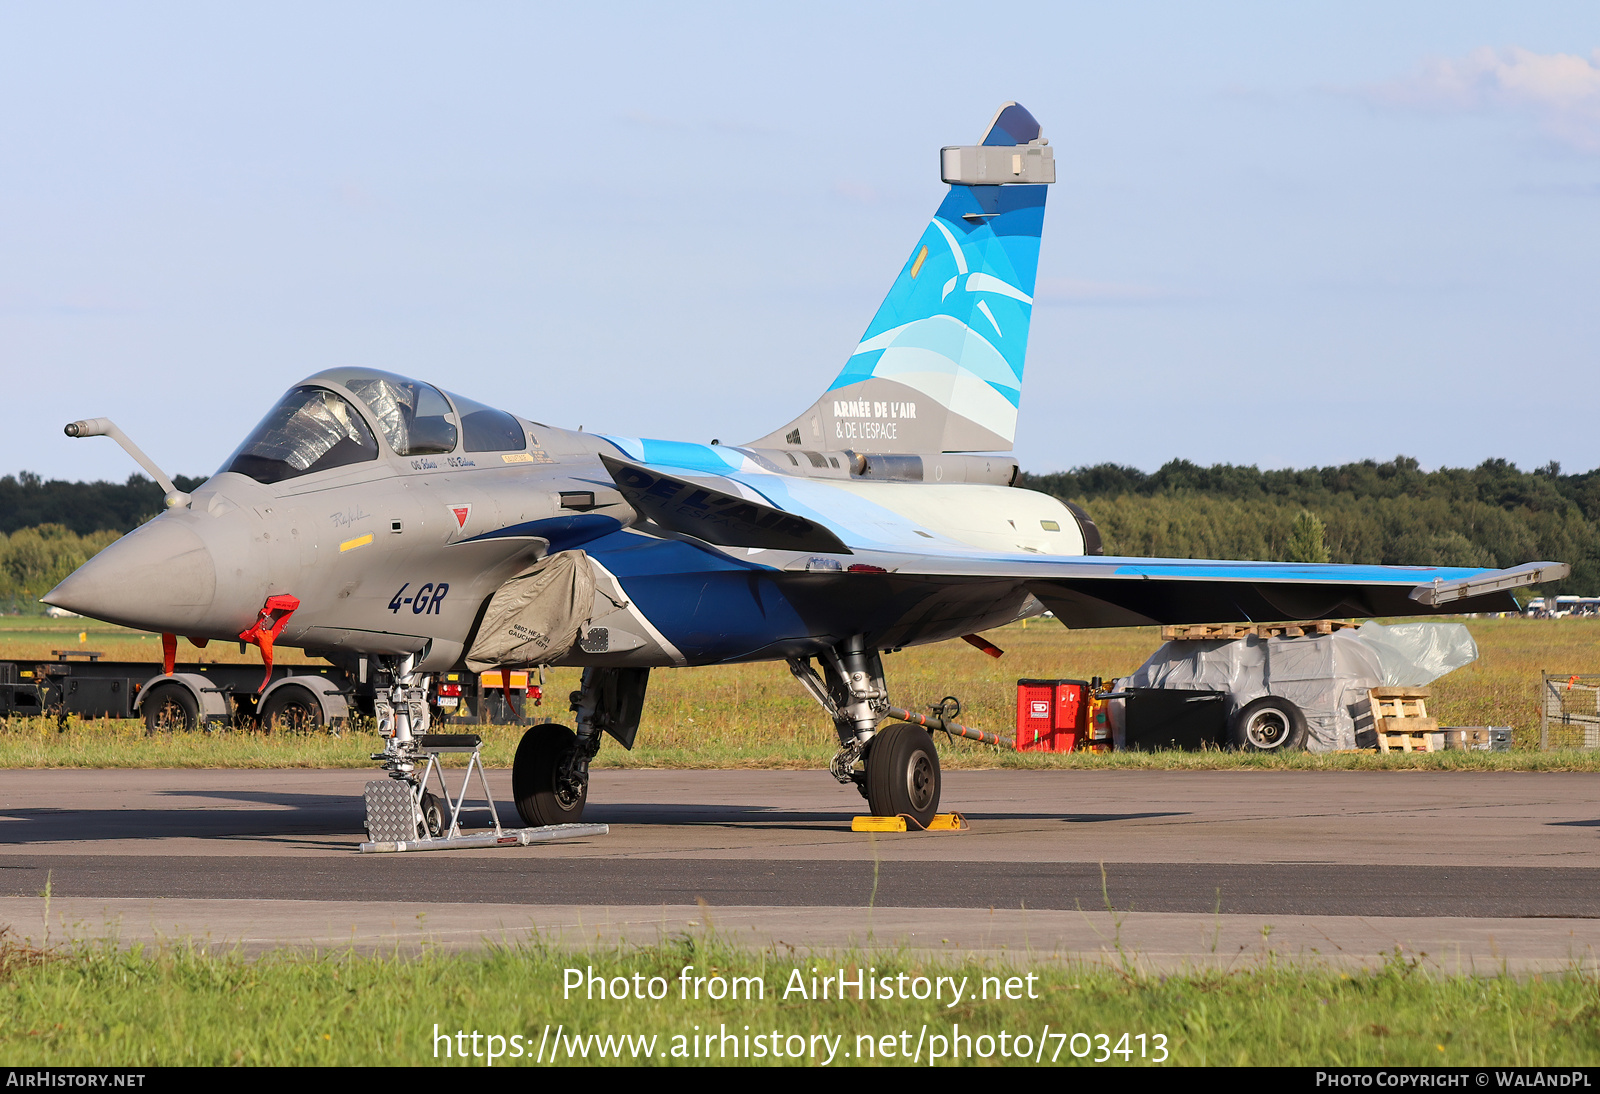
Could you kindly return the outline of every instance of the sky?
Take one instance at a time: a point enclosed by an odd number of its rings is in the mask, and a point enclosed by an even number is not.
[[[941,198],[937,149],[976,141],[999,104],[1016,99],[1035,113],[1056,151],[1015,452],[1026,470],[1043,472],[1110,461],[1152,470],[1171,458],[1297,468],[1408,454],[1430,469],[1504,457],[1527,469],[1558,461],[1568,473],[1600,466],[1592,400],[1600,363],[1600,4],[806,4],[22,3],[0,0],[0,379],[9,413],[0,434],[0,472],[121,481],[136,467],[110,440],[65,438],[66,421],[109,415],[170,474],[210,474],[294,382],[326,367],[360,365],[401,372],[545,423],[623,435],[737,443],[765,434],[806,408],[838,373]]]

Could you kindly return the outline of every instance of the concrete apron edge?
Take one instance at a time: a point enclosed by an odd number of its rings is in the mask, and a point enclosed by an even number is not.
[[[552,946],[599,958],[688,936],[709,936],[722,944],[794,955],[854,952],[907,952],[956,960],[978,958],[1013,964],[1034,961],[1096,964],[1164,972],[1190,968],[1248,970],[1284,962],[1306,967],[1371,968],[1397,959],[1439,972],[1487,975],[1600,971],[1600,919],[1332,916],[938,908],[789,907],[677,905],[631,906],[148,898],[57,898],[0,896],[0,924],[10,927],[11,937],[35,944],[197,945],[216,951],[387,952],[466,951],[493,946]]]

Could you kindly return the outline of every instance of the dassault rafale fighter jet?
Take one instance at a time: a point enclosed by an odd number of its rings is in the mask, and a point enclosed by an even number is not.
[[[651,668],[782,660],[832,719],[840,745],[831,774],[860,788],[874,814],[931,819],[940,801],[940,769],[928,730],[902,720],[883,726],[891,695],[882,653],[983,631],[1048,610],[1070,628],[1514,610],[1511,589],[1566,575],[1555,562],[1491,570],[1103,557],[1097,528],[1081,509],[1018,487],[1013,448],[1048,183],[1055,181],[1054,153],[1031,114],[1013,102],[1002,107],[977,145],[941,149],[945,196],[844,367],[814,404],[771,433],[739,446],[601,435],[549,426],[406,377],[359,366],[329,369],[296,384],[201,488],[184,495],[104,418],[70,424],[68,434],[116,436],[167,488],[167,510],[89,560],[43,600],[91,617],[172,636],[295,646],[385,683],[377,708],[389,775],[415,787],[429,676],[450,670],[542,665],[583,666],[572,728],[540,724],[527,730],[513,761],[515,804],[530,826],[577,821],[586,803],[589,767],[606,733],[631,749]]]

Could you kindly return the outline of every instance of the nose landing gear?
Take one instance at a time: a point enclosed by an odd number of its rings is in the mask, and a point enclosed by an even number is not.
[[[389,659],[391,687],[378,704],[379,730],[387,739],[384,751],[371,756],[388,771],[389,780],[368,782],[365,793],[367,841],[360,846],[363,852],[395,852],[493,846],[516,846],[578,836],[607,834],[608,825],[574,824],[582,810],[582,793],[565,817],[556,809],[547,809],[530,818],[523,806],[523,749],[519,749],[512,780],[520,811],[532,827],[511,830],[502,827],[480,754],[481,740],[476,734],[427,734],[428,717],[423,688],[415,685],[414,657]],[[462,833],[460,821],[469,792],[474,789],[474,777],[493,828],[485,833]],[[450,792],[440,757],[454,753],[468,757],[459,792]],[[535,730],[552,731],[539,738],[546,753],[563,745],[559,734],[573,735],[560,727],[538,726]],[[570,793],[563,799],[558,790],[554,800],[573,804]]]

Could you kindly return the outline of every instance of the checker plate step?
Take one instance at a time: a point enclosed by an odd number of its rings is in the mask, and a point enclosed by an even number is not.
[[[367,782],[365,789],[366,829],[371,842],[411,841],[418,838],[417,808],[408,783],[386,779]]]

